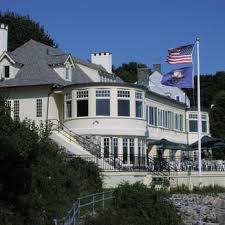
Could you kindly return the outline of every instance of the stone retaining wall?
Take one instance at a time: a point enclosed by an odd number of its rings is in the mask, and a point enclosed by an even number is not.
[[[174,194],[171,198],[172,201],[179,210],[181,213],[185,225],[220,225],[225,225],[225,194],[211,194],[207,195],[199,194]]]

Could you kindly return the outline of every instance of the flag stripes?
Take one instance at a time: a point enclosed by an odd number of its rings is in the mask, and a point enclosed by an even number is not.
[[[175,48],[169,49],[168,51],[167,62],[170,64],[181,64],[192,63],[192,52],[194,45],[192,44],[190,45],[182,46]]]

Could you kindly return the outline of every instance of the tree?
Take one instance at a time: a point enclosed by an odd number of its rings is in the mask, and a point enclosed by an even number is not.
[[[137,68],[146,68],[148,67],[144,64],[135,62],[131,62],[127,63],[123,63],[122,66],[120,66],[116,68],[113,69],[113,72],[123,80],[127,82],[133,83],[137,81]]]
[[[215,97],[213,106],[210,111],[210,116],[211,132],[213,136],[221,138],[225,140],[225,91],[220,91],[218,95]]]
[[[224,71],[220,71],[213,75],[202,75],[200,76],[201,88],[201,104],[203,108],[210,108],[213,103],[215,97],[215,93],[217,93],[223,90],[224,90],[225,84],[225,73]],[[197,78],[195,75],[194,82],[194,89],[184,89],[188,96],[191,101],[191,105],[196,107],[197,103]]]
[[[49,132],[49,126],[43,126],[37,127],[29,121],[13,121],[9,115],[8,110],[4,106],[3,99],[0,103],[0,144],[1,148],[0,155],[0,225],[12,225],[17,224],[26,225],[30,224],[37,225],[43,225],[52,223],[53,218],[59,218],[65,216],[67,212],[78,197],[88,193],[97,192],[102,191],[102,180],[97,165],[91,162],[87,162],[79,158],[76,158],[68,160],[63,153],[63,149],[60,148],[48,138]]]
[[[6,13],[0,13],[0,23],[3,23],[8,25],[8,51],[12,51],[23,44],[31,39],[38,41],[50,46],[55,47],[57,46],[55,42],[54,41],[39,23],[32,20],[28,15],[26,16],[22,16],[12,12],[8,12]]]

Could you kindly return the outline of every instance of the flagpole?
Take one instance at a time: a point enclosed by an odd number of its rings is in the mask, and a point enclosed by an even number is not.
[[[200,92],[200,69],[199,52],[199,45],[200,39],[198,38],[196,39],[197,49],[197,93],[198,111],[198,162],[199,176],[203,175],[202,174],[201,168],[202,164],[201,153],[201,145],[202,127],[201,109]]]

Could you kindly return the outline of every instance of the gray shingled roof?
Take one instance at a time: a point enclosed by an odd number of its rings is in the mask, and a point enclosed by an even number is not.
[[[102,71],[106,71],[106,69],[100,65],[95,64],[88,61],[83,60],[79,58],[72,56],[73,60],[77,63],[88,67],[91,68]]]
[[[21,86],[38,85],[53,84],[64,85],[80,83],[88,83],[93,82],[87,75],[87,74],[80,69],[75,63],[75,65],[72,70],[72,78],[71,82],[63,80],[54,70],[51,65],[60,64],[64,64],[66,60],[69,56],[69,54],[66,54],[59,49],[54,48],[33,40],[30,40],[23,45],[11,52],[6,52],[14,61],[22,66],[14,79],[0,81],[0,87]],[[101,66],[73,57],[74,61],[87,66],[98,70],[99,71],[106,71]]]
[[[53,84],[65,85],[66,83],[56,72],[47,65],[41,62],[39,62],[35,64],[27,64],[22,67],[18,72],[15,78],[14,79],[6,80],[0,82],[0,87],[20,86],[40,85]]]

